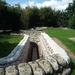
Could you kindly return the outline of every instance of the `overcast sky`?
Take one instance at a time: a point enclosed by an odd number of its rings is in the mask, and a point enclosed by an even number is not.
[[[22,6],[21,7],[25,8],[27,6],[33,7],[31,6],[37,6],[38,8],[48,6],[46,7],[50,6],[54,9],[55,7],[55,10],[65,10],[68,5],[68,3],[72,3],[72,0],[6,0],[7,3],[13,5],[18,3]]]

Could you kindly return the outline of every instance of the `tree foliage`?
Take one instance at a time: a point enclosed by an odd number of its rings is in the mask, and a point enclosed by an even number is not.
[[[40,8],[39,17],[40,15],[40,20],[44,27],[45,26],[49,26],[47,27],[52,26],[53,13],[53,12],[52,8],[48,7],[43,7],[45,8]]]
[[[4,0],[0,0],[0,29],[3,29],[5,33],[6,30],[14,31],[18,31],[20,28],[20,21],[21,9],[19,4],[12,6],[8,5]]]
[[[24,8],[21,8],[20,4],[16,4],[12,6],[5,2],[7,1],[3,0],[0,0],[0,29],[4,30],[4,31],[8,30],[13,31],[19,31],[20,29],[24,29],[38,27],[46,26],[49,27],[69,27],[75,29],[75,23],[74,25],[75,19],[75,1],[72,2],[74,3],[69,3],[69,4],[66,10],[64,11],[59,11],[61,10],[56,11],[54,10],[50,7],[41,7],[40,9],[34,6],[35,7],[29,7],[29,6],[23,9]]]
[[[75,1],[73,0],[73,3],[69,3],[69,5],[66,10],[67,10],[68,18],[68,26],[71,28],[75,29]]]
[[[22,25],[21,28],[24,29],[28,28],[29,22],[29,11],[30,13],[29,7],[26,7],[23,11],[22,9],[21,17],[21,21]]]
[[[73,29],[75,29],[75,15],[73,16],[69,19],[69,27]]]
[[[28,27],[30,28],[38,26],[39,16],[39,9],[36,7],[32,7],[34,8],[30,8],[29,19],[29,26]]]

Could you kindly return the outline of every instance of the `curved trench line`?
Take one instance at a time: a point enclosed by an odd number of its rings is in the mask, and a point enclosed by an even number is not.
[[[40,35],[39,37],[39,34],[36,38],[35,36],[38,35],[34,33],[36,32],[32,32],[32,36],[35,35],[34,38],[31,38],[30,42],[30,46],[26,43],[25,47],[23,48],[25,48],[29,51],[27,52],[25,52],[25,49],[23,49],[24,51],[23,50],[21,55],[25,55],[24,53],[28,54],[27,55],[25,58],[25,56],[21,56],[20,60],[19,58],[20,62],[16,64],[13,64],[4,68],[1,67],[0,70],[0,75],[26,75],[24,74],[29,75],[69,75],[71,70],[68,64],[62,57],[57,54],[54,54],[54,56],[49,55],[54,52],[49,52],[52,51],[51,47],[49,47],[49,46],[45,39]],[[24,62],[22,58],[26,59],[24,60]],[[49,37],[47,40],[48,42]],[[30,34],[31,36],[31,33]],[[38,39],[40,40],[37,40]]]

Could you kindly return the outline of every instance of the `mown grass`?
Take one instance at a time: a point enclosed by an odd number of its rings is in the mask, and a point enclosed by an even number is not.
[[[14,48],[20,41],[20,40],[24,37],[20,35],[16,35],[4,34],[0,34],[0,58],[3,57],[7,56]]]
[[[72,41],[67,38],[75,37],[75,30],[71,29],[66,30],[61,28],[51,28],[47,30],[44,31],[49,35],[49,36],[58,38],[60,40],[64,43],[62,44],[65,44],[73,53],[75,56],[75,42]]]
[[[45,32],[51,37],[55,37],[59,39],[64,45],[65,43],[65,47],[66,45],[71,51],[71,53],[72,51],[75,56],[75,42],[72,41],[67,38],[75,37],[75,30],[71,29],[66,30],[61,28],[50,28],[46,30],[43,31]],[[75,60],[71,58],[72,60],[73,61],[69,64],[72,70],[71,74],[69,75],[75,75]]]

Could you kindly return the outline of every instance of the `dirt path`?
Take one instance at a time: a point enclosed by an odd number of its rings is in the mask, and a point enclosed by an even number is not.
[[[62,48],[67,52],[70,57],[70,58],[75,59],[75,55],[70,51],[71,50],[67,48],[61,41],[56,38],[53,37],[52,39]]]

